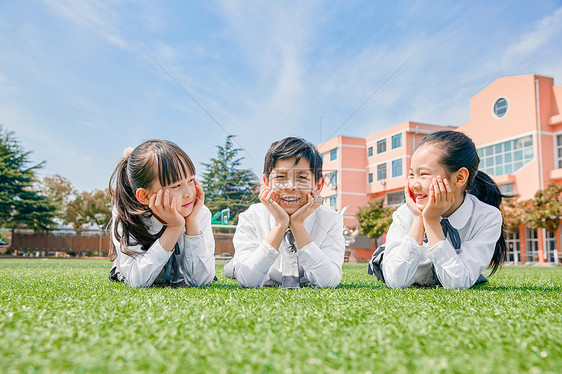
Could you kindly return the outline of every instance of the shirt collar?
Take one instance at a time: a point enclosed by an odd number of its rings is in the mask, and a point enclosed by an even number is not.
[[[474,206],[474,202],[472,199],[471,195],[467,193],[464,198],[463,202],[459,208],[448,217],[443,218],[447,218],[450,223],[454,228],[459,229],[465,226],[468,222],[472,214]]]

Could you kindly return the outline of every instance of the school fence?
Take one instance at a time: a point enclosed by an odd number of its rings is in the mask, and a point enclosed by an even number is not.
[[[81,257],[86,256],[94,256],[107,257],[109,250],[109,238],[104,231],[85,231],[80,234],[78,234],[73,231],[59,231],[43,233],[39,233],[23,230],[15,230],[12,235],[11,251],[14,256],[25,256],[29,255],[45,257],[50,256],[64,257],[71,256]],[[230,258],[234,253],[234,248],[232,242],[233,233],[214,233],[215,243],[215,252],[218,258]]]
[[[23,256],[46,257],[50,256],[61,257],[76,257],[95,256],[104,257],[108,256],[110,243],[109,238],[104,231],[84,231],[80,234],[70,231],[59,231],[43,233],[39,233],[23,230],[15,230],[12,235],[11,254],[17,256]],[[351,262],[367,262],[375,248],[375,242],[369,238],[360,236],[346,249],[345,260]],[[234,256],[233,232],[214,232],[215,246],[215,258],[221,260],[226,260]]]

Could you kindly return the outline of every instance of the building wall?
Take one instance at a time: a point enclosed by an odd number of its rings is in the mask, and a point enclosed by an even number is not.
[[[498,185],[505,187],[512,186],[512,193],[519,195],[521,199],[530,199],[550,182],[562,183],[562,151],[562,86],[555,86],[552,78],[534,75],[523,75],[498,78],[473,96],[470,101],[471,115],[469,120],[459,128],[412,122],[408,121],[363,138],[339,136],[318,145],[320,152],[324,153],[324,170],[335,170],[338,176],[337,188],[326,187],[321,195],[327,198],[324,204],[329,205],[329,196],[337,196],[337,211],[347,207],[344,217],[346,226],[354,228],[358,223],[354,216],[358,210],[372,200],[385,197],[390,193],[403,191],[410,164],[411,156],[425,135],[442,129],[456,129],[471,137],[481,154],[481,170],[485,167],[485,153],[493,149],[495,153],[486,162],[494,162],[491,175]],[[523,146],[521,154],[528,154],[528,158],[522,161],[524,165],[515,171],[517,152],[508,148],[524,144],[518,140],[532,135],[532,143],[527,147]],[[539,229],[537,233],[540,262],[546,255],[546,233]],[[523,258],[530,244],[523,226],[519,233],[519,245]],[[507,110],[503,116],[495,115],[494,106],[500,97],[507,100]],[[392,160],[402,160],[402,175],[392,176]],[[386,178],[377,181],[377,166],[386,164]],[[392,137],[401,133],[401,146],[392,149]],[[386,151],[377,154],[377,142],[386,139]],[[338,148],[338,160],[329,161],[329,150]],[[561,234],[559,229],[556,235],[556,248],[560,251]],[[511,165],[511,172],[502,171],[508,169],[507,164]],[[561,139],[559,145],[557,138],[559,134]],[[372,183],[368,178],[372,172]],[[504,169],[495,167],[502,164]],[[372,146],[372,154],[367,153]]]

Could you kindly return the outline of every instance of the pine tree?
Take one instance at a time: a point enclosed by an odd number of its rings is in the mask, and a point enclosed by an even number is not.
[[[12,132],[5,131],[0,124],[0,227],[19,228],[29,228],[37,230],[44,230],[50,226],[56,210],[46,197],[35,191],[34,186],[36,179],[35,172],[44,166],[44,162],[28,167],[30,151],[25,152]]]
[[[240,168],[243,157],[237,157],[241,149],[235,148],[232,139],[235,135],[228,135],[224,146],[217,146],[218,151],[216,158],[212,158],[209,163],[202,163],[206,170],[202,175],[203,178],[201,183],[205,192],[205,203],[210,210],[214,214],[228,207],[231,212],[231,218],[237,223],[237,215],[247,209],[250,204],[256,202],[257,198],[257,194],[254,190],[259,181],[256,175],[249,170]]]

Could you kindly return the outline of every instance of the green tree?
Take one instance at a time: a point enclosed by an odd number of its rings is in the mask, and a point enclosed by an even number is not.
[[[13,132],[7,131],[0,124],[0,227],[17,228],[30,228],[36,230],[44,230],[49,228],[53,223],[56,208],[49,202],[47,198],[39,193],[34,187],[36,180],[36,171],[44,166],[45,161],[30,167],[29,155],[32,153],[23,149]]]
[[[103,228],[108,224],[111,217],[111,201],[108,189],[104,190],[95,190],[91,192],[85,191],[78,194],[75,199],[69,202],[65,210],[64,221],[69,224],[72,224],[75,230],[79,233],[84,230],[83,226],[86,224],[95,223],[100,227]]]
[[[392,222],[392,214],[397,209],[384,206],[384,198],[380,198],[369,202],[368,205],[360,209],[357,213],[357,218],[359,222],[360,229],[360,233],[374,239],[376,239],[387,232]]]
[[[254,188],[259,182],[258,178],[249,170],[240,168],[243,157],[237,157],[241,149],[235,148],[232,140],[234,136],[229,134],[226,139],[224,146],[217,146],[218,151],[216,158],[212,158],[209,163],[202,163],[205,169],[201,183],[205,192],[205,203],[213,214],[228,207],[231,212],[231,217],[236,223],[238,214],[248,208],[248,206],[257,200],[257,193]]]
[[[506,198],[502,203],[501,209],[503,216],[504,224],[507,231],[511,232],[515,232],[519,230],[519,226],[525,223],[527,211],[527,207],[530,203],[529,199],[524,201],[518,200],[518,197]]]
[[[57,174],[56,175],[44,177],[39,186],[39,188],[44,196],[48,197],[47,198],[56,209],[56,217],[64,221],[64,217],[66,213],[66,209],[72,198],[74,196],[78,195],[78,193],[74,188],[69,179]]]
[[[537,191],[534,199],[530,200],[526,208],[525,221],[530,227],[537,228],[544,228],[551,232],[555,232],[560,224],[560,221],[562,217],[562,187],[553,182],[548,185],[546,189]]]

